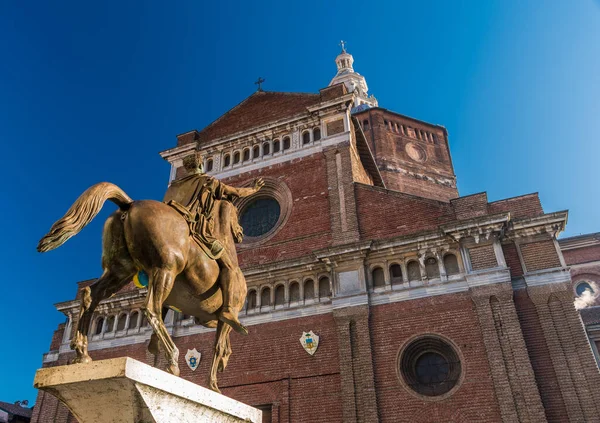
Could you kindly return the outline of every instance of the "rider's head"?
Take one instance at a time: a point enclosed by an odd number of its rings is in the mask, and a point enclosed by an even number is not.
[[[202,161],[198,154],[194,153],[185,157],[183,160],[183,165],[186,170],[188,175],[195,174],[200,174],[204,173]]]

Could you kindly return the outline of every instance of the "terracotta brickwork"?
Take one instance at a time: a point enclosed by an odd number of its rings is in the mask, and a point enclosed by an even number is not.
[[[502,248],[505,259],[510,271],[512,277],[521,277],[524,273],[520,260],[517,249],[516,245],[513,243],[505,243],[507,244],[502,244]]]
[[[537,193],[525,195],[502,200],[489,203],[489,212],[492,214],[503,212],[510,212],[513,218],[525,218],[543,215],[543,210]]]
[[[250,184],[255,178],[262,177],[274,178],[284,183],[292,193],[292,210],[288,220],[279,232],[265,244],[244,246],[238,249],[240,263],[242,267],[285,260],[306,255],[316,249],[327,247],[331,241],[330,200],[330,191],[327,182],[327,159],[321,154],[316,154],[286,163],[263,168],[224,180],[223,182],[233,186],[239,186]],[[296,175],[302,175],[301,179]]]
[[[553,240],[546,240],[544,241],[539,241],[520,245],[520,248],[523,259],[528,272],[549,268],[560,267],[561,263]]]
[[[256,92],[202,130],[179,134],[177,146],[161,154],[175,167],[175,178],[185,175],[180,160],[192,151],[211,156],[215,174],[228,185],[249,186],[259,176],[269,182],[262,194],[277,192],[281,213],[280,225],[262,239],[249,240],[238,246],[238,257],[257,301],[241,313],[250,335],[231,334],[232,355],[225,372],[218,374],[222,393],[266,411],[272,422],[424,422],[600,422],[600,377],[580,317],[573,306],[575,282],[600,280],[600,244],[591,239],[572,239],[562,244],[570,275],[554,240],[567,221],[567,212],[544,213],[536,193],[489,203],[485,192],[459,198],[445,129],[377,107],[350,114],[358,93],[349,93],[345,84],[337,84],[314,94]],[[104,331],[88,338],[93,360],[125,356],[162,368],[166,363],[163,356],[154,357],[146,349],[150,332],[141,320],[130,316],[144,306],[144,293],[131,284],[100,304],[95,317],[129,310],[131,325],[117,333]],[[180,353],[181,377],[206,387],[212,357],[215,332],[198,328],[188,319],[167,323]],[[451,349],[454,380],[448,390],[425,395],[415,388],[426,383],[408,376],[418,365],[401,357],[423,338]],[[68,349],[67,327],[76,328],[81,289],[94,281],[80,282],[75,300],[56,305],[70,320],[55,331],[43,366],[66,365],[74,356]],[[75,418],[52,396],[40,391],[31,422],[75,423]],[[315,355],[308,354],[299,342],[303,332],[311,330],[321,338]],[[195,348],[203,355],[198,368],[193,372],[184,362],[185,351]],[[216,166],[224,154],[247,152],[253,156],[227,166]],[[264,151],[279,134],[286,134],[288,145],[277,153]],[[596,309],[586,309],[587,322],[600,322]],[[258,307],[267,286],[274,295]]]
[[[448,149],[446,132],[443,128],[405,117],[381,108],[373,108],[355,115],[361,124],[387,188],[413,195],[445,201],[458,197],[453,167]]]
[[[375,307],[372,311],[371,334],[373,341],[373,354],[378,405],[382,422],[446,421],[461,422],[484,422],[501,421],[499,405],[495,397],[488,359],[485,352],[485,346],[474,305],[469,295],[456,294]],[[442,401],[432,401],[413,392],[399,381],[398,360],[402,346],[413,337],[422,334],[433,334],[444,337],[456,345],[459,350],[461,361],[465,363],[464,379],[453,395]]]
[[[440,225],[454,220],[454,213],[450,204],[412,196],[388,190],[356,184],[356,193],[361,236],[368,239],[378,239],[406,235],[418,232],[433,230]]]
[[[496,267],[498,264],[494,250],[494,247],[491,245],[485,245],[483,246],[476,246],[468,248],[471,265],[473,270],[481,270]]]
[[[451,202],[454,208],[457,220],[468,219],[483,216],[488,214],[488,208],[487,193],[480,193],[468,196],[452,199]]]

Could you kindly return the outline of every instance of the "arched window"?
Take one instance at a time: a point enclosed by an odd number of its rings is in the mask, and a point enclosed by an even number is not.
[[[594,293],[594,291],[591,285],[587,282],[580,282],[576,287],[576,292],[577,296],[581,296],[585,291],[589,291],[592,293]]]
[[[290,298],[290,302],[296,302],[300,301],[300,290],[299,283],[295,282],[291,284],[290,285],[289,292]]]
[[[250,151],[249,149],[245,149],[243,152],[243,161],[248,161],[250,158]]]
[[[213,160],[208,158],[206,168],[206,172],[209,172],[213,170]]]
[[[275,304],[276,306],[285,304],[285,290],[284,285],[278,285],[275,290]]]
[[[280,142],[279,140],[275,140],[273,143],[273,153],[276,153],[280,151]]]
[[[139,316],[139,312],[135,311],[132,313],[131,313],[129,322],[128,329],[134,329],[137,327],[138,323]]]
[[[363,126],[364,130],[368,130],[369,128],[369,121],[370,120],[367,119],[363,120]]]
[[[328,277],[324,276],[319,279],[319,298],[322,299],[327,298],[331,296],[330,282]]]
[[[407,265],[407,269],[408,279],[411,281],[416,281],[421,279],[420,267],[418,262],[416,261],[410,261]]]
[[[460,273],[460,269],[458,263],[457,257],[453,254],[449,253],[444,256],[443,262],[445,270],[447,275],[453,275],[458,274]]]
[[[289,149],[291,145],[290,137],[286,137],[284,138],[283,139],[283,149],[284,151]]]
[[[310,142],[310,133],[311,132],[307,131],[302,134],[302,139],[303,145],[309,144]]]
[[[114,331],[115,318],[114,314],[113,316],[108,317],[107,322],[107,332],[111,332]]]
[[[258,158],[260,155],[260,149],[259,145],[255,145],[253,148],[252,158]]]
[[[121,314],[118,319],[117,326],[117,331],[119,331],[124,330],[126,326],[126,322],[127,316],[126,314]]]
[[[252,290],[248,292],[247,297],[247,310],[253,310],[256,308],[257,298],[257,294],[255,290]]]
[[[271,304],[271,290],[268,286],[262,290],[261,295],[261,308],[264,307],[269,307]]]
[[[434,257],[430,257],[425,260],[426,273],[428,278],[436,278],[440,276],[438,263],[436,259]]]
[[[321,132],[320,128],[314,128],[313,131],[313,140],[316,141],[321,139]]]
[[[314,281],[311,279],[307,279],[304,283],[304,299],[305,301],[311,299],[313,299],[315,295],[314,290]]]
[[[100,317],[96,320],[94,334],[96,335],[100,335],[102,332],[104,322],[104,318],[102,317]]]
[[[377,267],[372,270],[371,274],[373,278],[373,288],[378,288],[384,286],[385,286],[385,277],[383,273],[383,269],[381,267]]]
[[[140,327],[147,327],[149,324],[145,313],[143,313],[141,322]]]
[[[230,166],[231,162],[231,156],[228,154],[227,153],[224,157],[224,167],[226,167]]]
[[[391,279],[392,284],[397,283],[401,283],[402,281],[402,270],[400,265],[398,264],[392,264],[389,269],[390,273]]]
[[[240,162],[240,154],[239,152],[235,152],[233,158],[233,164],[236,164]]]

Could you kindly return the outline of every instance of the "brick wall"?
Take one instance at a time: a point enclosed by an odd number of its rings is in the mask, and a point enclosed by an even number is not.
[[[561,265],[553,240],[544,240],[520,245],[520,248],[526,268],[528,272],[550,268],[560,267]]]
[[[548,349],[537,311],[526,290],[516,290],[514,296],[515,304],[521,327],[527,348],[529,357],[533,367],[540,394],[545,410],[546,417],[549,423],[569,421],[567,411],[560,391],[556,374],[553,367],[549,349]]]
[[[358,215],[361,237],[369,239],[387,238],[411,234],[423,231],[434,230],[440,225],[454,220],[454,213],[450,204],[420,198],[400,193],[362,185],[356,183],[356,195],[358,210]]]
[[[510,270],[511,277],[518,277],[523,276],[523,271],[521,263],[518,254],[517,248],[514,243],[502,244],[503,253],[507,264]]]
[[[373,307],[371,314],[371,332],[376,388],[381,422],[448,421],[481,422],[495,422],[500,421],[499,409],[494,393],[491,376],[484,345],[473,304],[468,293],[440,296]],[[464,379],[458,389],[449,397],[441,401],[425,401],[410,392],[399,382],[397,366],[400,349],[411,337],[426,333],[438,334],[448,339],[458,347],[464,373]],[[461,419],[454,419],[457,415],[462,415]]]
[[[404,117],[380,108],[374,108],[354,115],[363,126],[363,130],[368,141],[387,188],[405,193],[422,197],[447,201],[458,196],[455,184],[446,185],[433,180],[443,178],[454,182],[454,172],[450,156],[445,133],[442,128]],[[406,127],[424,131],[435,136],[436,141],[420,139],[414,135],[404,135],[389,126],[390,121]],[[410,158],[405,148],[408,143],[415,145],[425,153],[426,159],[423,163]],[[369,122],[367,129],[364,124],[365,119]]]
[[[600,260],[600,245],[595,245],[591,246],[566,250],[562,251],[563,256],[567,265],[587,263]]]
[[[496,201],[489,204],[489,212],[492,214],[503,212],[511,212],[512,218],[522,218],[533,217],[541,215],[544,213],[537,193],[533,193],[517,197]]]
[[[493,245],[486,245],[480,246],[472,247],[468,249],[471,263],[472,270],[480,270],[497,267],[498,265]]]
[[[488,207],[487,194],[484,192],[450,200],[453,206],[456,214],[456,218],[460,220],[463,219],[468,219],[476,217],[483,216],[488,214]]]
[[[292,193],[292,210],[287,222],[276,235],[264,244],[238,248],[238,256],[241,266],[243,267],[295,258],[306,255],[317,249],[327,247],[331,241],[331,235],[329,201],[329,192],[327,180],[326,162],[322,154],[318,153],[310,156],[248,172],[223,180],[224,183],[237,187],[246,184],[259,177],[266,177],[275,178],[285,183]]]

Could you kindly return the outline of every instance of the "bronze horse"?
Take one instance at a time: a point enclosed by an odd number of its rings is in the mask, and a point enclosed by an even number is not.
[[[217,327],[214,355],[209,380],[209,387],[218,392],[217,371],[225,370],[231,351],[229,336],[232,327],[216,319],[223,302],[219,281],[219,267],[217,262],[209,258],[189,235],[189,226],[182,216],[171,207],[161,202],[150,200],[134,201],[116,185],[109,183],[99,183],[89,188],[80,196],[63,217],[54,224],[49,233],[40,240],[37,249],[42,253],[57,248],[81,230],[97,215],[106,200],[110,200],[120,208],[106,220],[103,232],[102,276],[83,292],[77,330],[71,344],[77,355],[74,362],[83,363],[91,361],[87,348],[87,336],[94,311],[99,302],[114,294],[130,282],[135,274],[142,269],[147,273],[149,281],[144,312],[154,332],[148,348],[154,354],[158,354],[158,345],[162,346],[168,365],[167,370],[174,375],[179,375],[178,358],[179,352],[164,325],[163,307],[172,306],[187,314],[195,317],[197,322],[208,327]],[[238,266],[234,242],[241,242],[242,230],[238,223],[236,207],[228,201],[218,201],[213,231],[235,262],[239,288],[233,306],[241,311],[246,295],[246,284],[242,273]]]

